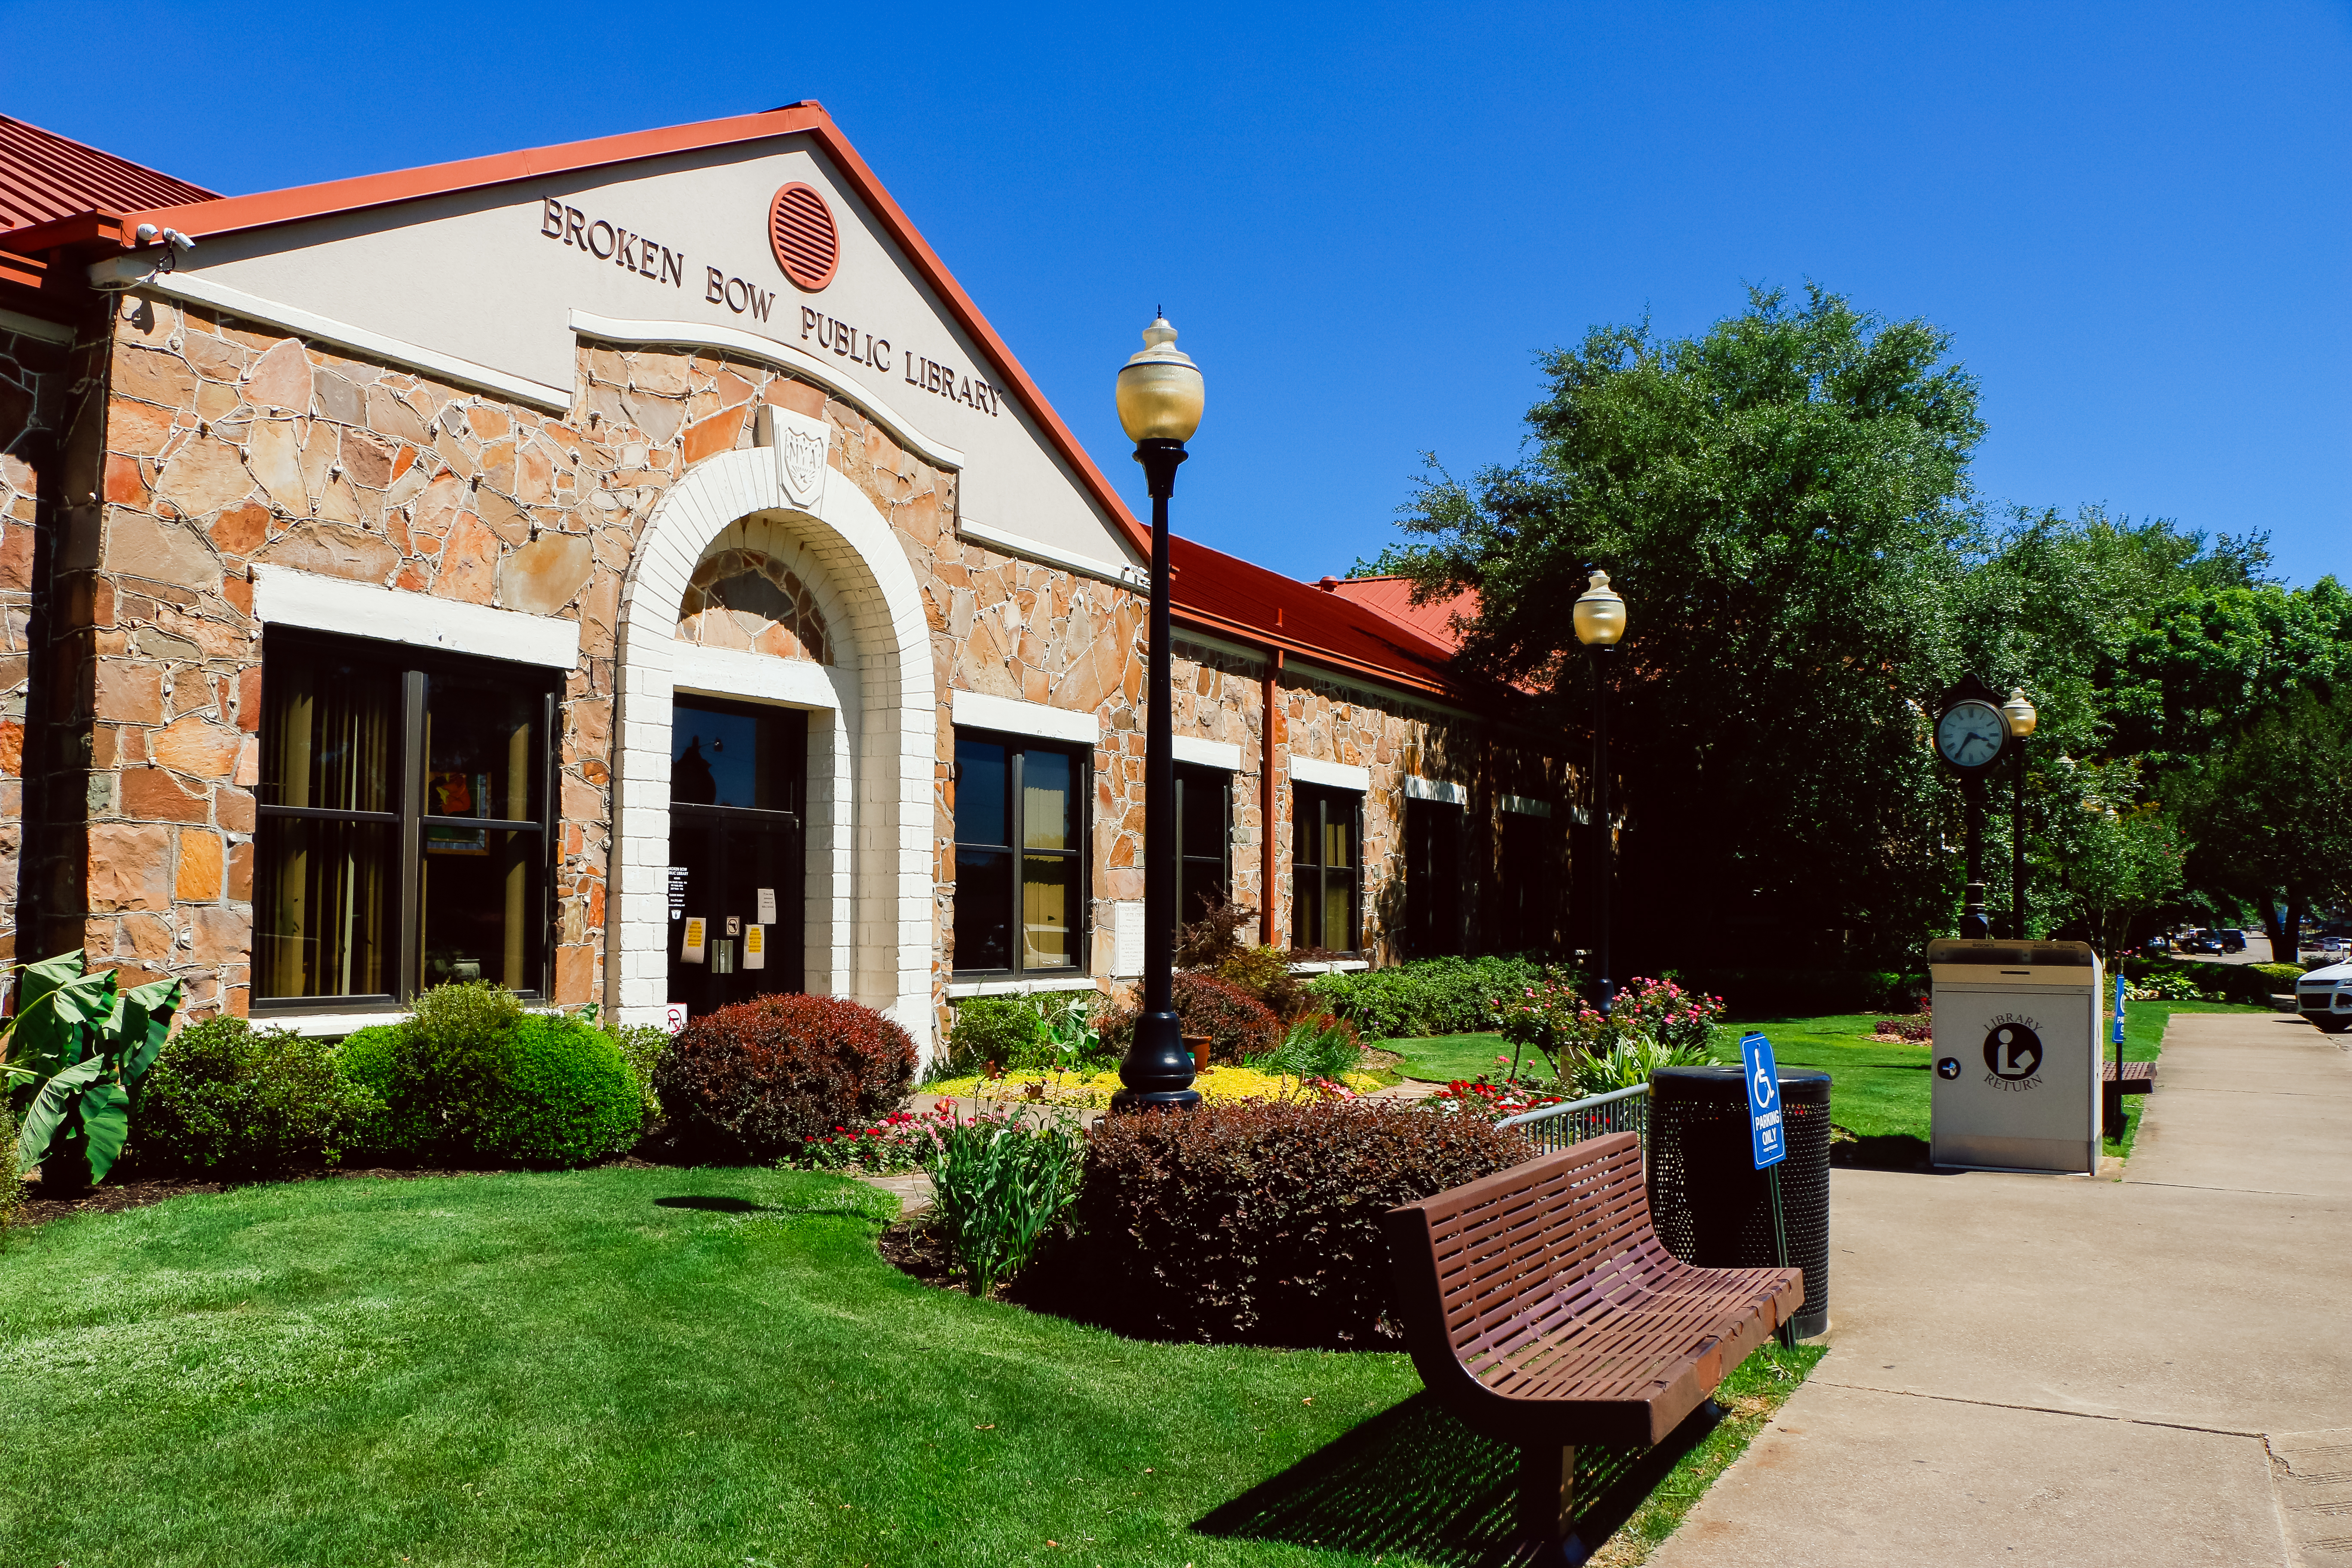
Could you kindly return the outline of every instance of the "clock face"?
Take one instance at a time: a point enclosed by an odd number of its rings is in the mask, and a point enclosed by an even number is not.
[[[1969,700],[1955,704],[1942,714],[1935,731],[1938,752],[1956,768],[1975,769],[1988,764],[2000,753],[2007,737],[2005,719],[1998,710],[1981,700]]]

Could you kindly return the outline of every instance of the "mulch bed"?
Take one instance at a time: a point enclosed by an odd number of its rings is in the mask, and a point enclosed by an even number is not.
[[[920,1283],[941,1289],[961,1289],[950,1250],[936,1230],[917,1220],[898,1222],[887,1227],[877,1239],[877,1247],[884,1259]]]

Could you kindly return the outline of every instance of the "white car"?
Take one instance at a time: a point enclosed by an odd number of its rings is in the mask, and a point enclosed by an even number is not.
[[[2336,1033],[2352,1029],[2352,963],[2340,963],[2305,973],[2297,982],[2296,992],[2300,1015],[2326,1032]]]

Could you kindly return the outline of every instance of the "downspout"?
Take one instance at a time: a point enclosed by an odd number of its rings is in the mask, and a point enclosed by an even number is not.
[[[1276,900],[1277,894],[1276,810],[1277,793],[1275,782],[1278,680],[1284,668],[1284,651],[1278,647],[1270,649],[1262,681],[1260,804],[1261,811],[1261,933],[1263,945],[1276,946]]]

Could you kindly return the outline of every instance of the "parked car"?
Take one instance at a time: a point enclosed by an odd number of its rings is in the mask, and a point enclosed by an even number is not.
[[[2218,954],[2222,951],[2221,944],[2214,933],[2205,929],[2193,931],[2176,944],[2179,951],[2183,952]]]
[[[2324,1031],[2332,1034],[2352,1029],[2352,963],[2342,963],[2306,973],[2298,980],[2296,989],[2299,1014]]]
[[[2223,928],[2213,932],[2220,944],[2221,951],[2225,953],[2242,952],[2246,946],[2246,938],[2242,930],[2235,928]]]

